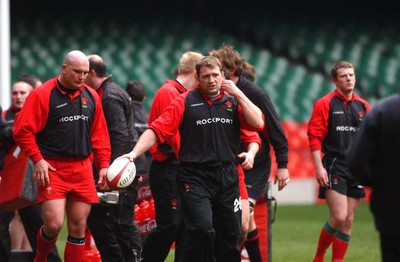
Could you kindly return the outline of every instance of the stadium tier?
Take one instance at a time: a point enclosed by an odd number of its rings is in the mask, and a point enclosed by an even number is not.
[[[356,66],[359,92],[372,103],[378,98],[397,91],[397,83],[400,79],[400,50],[399,37],[393,27],[389,26],[382,32],[381,28],[368,27],[368,31],[355,24],[349,24],[345,29],[333,23],[325,23],[317,24],[282,22],[278,24],[269,22],[254,24],[250,22],[239,27],[243,35],[253,34],[251,38],[237,37],[227,33],[222,34],[215,28],[196,22],[190,23],[176,19],[150,22],[142,21],[123,23],[117,21],[108,23],[100,21],[93,21],[86,23],[76,20],[68,24],[61,21],[29,20],[20,19],[12,24],[11,49],[12,80],[17,79],[19,75],[28,73],[37,75],[46,79],[58,73],[60,61],[66,52],[73,49],[80,49],[87,53],[98,53],[106,59],[110,71],[118,83],[124,86],[128,80],[135,79],[143,81],[147,88],[146,106],[150,107],[154,95],[158,88],[167,78],[171,78],[179,57],[186,50],[193,50],[205,53],[224,44],[230,44],[240,51],[243,57],[255,66],[257,73],[256,82],[268,92],[283,120],[307,121],[315,98],[333,89],[329,79],[329,69],[334,62],[342,59],[351,61]],[[201,35],[197,32],[208,32]]]
[[[229,44],[235,46],[246,60],[253,64],[257,70],[256,82],[269,94],[283,120],[292,120],[303,121],[307,119],[311,109],[314,95],[319,94],[322,83],[327,81],[320,72],[309,72],[304,65],[290,63],[289,59],[283,56],[273,55],[268,49],[255,47],[251,43],[240,40],[199,23],[185,23],[181,21],[165,21],[161,24],[157,22],[143,24],[139,22],[121,23],[116,22],[106,23],[99,21],[80,24],[77,20],[68,24],[57,21],[36,20],[33,24],[28,20],[21,19],[15,22],[12,26],[11,46],[12,76],[13,81],[23,74],[36,74],[45,80],[59,73],[62,56],[70,50],[79,49],[88,54],[97,53],[101,55],[107,63],[109,71],[117,82],[123,86],[131,79],[141,80],[147,86],[147,95],[146,106],[150,107],[154,95],[160,85],[168,78],[172,78],[174,70],[180,56],[184,51],[193,50],[206,54],[211,50],[219,47],[223,44]],[[204,37],[197,32],[208,32]],[[306,92],[310,90],[314,91],[311,95]],[[187,32],[181,35],[177,32]]]
[[[329,79],[330,68],[334,62],[341,60],[350,60],[356,67],[359,92],[373,104],[376,99],[397,91],[397,84],[400,79],[400,34],[396,34],[396,27],[388,25],[383,31],[380,27],[369,26],[363,28],[352,22],[344,28],[333,23],[314,23],[286,21],[272,21],[256,22],[248,21],[237,26],[235,33],[223,32],[214,26],[180,19],[155,19],[151,21],[143,19],[107,22],[100,19],[87,22],[79,19],[66,23],[62,20],[35,19],[34,21],[21,17],[13,21],[11,31],[11,56],[12,82],[23,74],[34,74],[45,80],[59,73],[63,57],[70,50],[79,49],[88,54],[97,53],[104,58],[115,81],[124,87],[129,80],[141,80],[146,86],[146,108],[151,107],[152,99],[158,88],[166,79],[174,77],[173,72],[181,54],[190,49],[204,54],[225,44],[233,45],[247,61],[254,65],[257,71],[256,83],[266,91],[275,105],[288,135],[290,148],[290,166],[296,171],[295,176],[303,178],[313,176],[313,171],[307,145],[305,122],[308,121],[315,99],[329,92],[334,88]]]
[[[332,64],[340,60],[347,60],[353,63],[356,69],[359,92],[372,103],[377,99],[400,90],[397,85],[400,80],[400,67],[399,63],[400,53],[400,37],[397,23],[389,22],[384,19],[359,20],[321,19],[316,23],[311,19],[296,20],[288,19],[286,21],[270,19],[261,23],[255,18],[239,27],[241,34],[246,34],[247,38],[256,46],[267,46],[272,54],[285,56],[290,62],[300,64],[312,72],[319,72],[325,76],[329,76]]]

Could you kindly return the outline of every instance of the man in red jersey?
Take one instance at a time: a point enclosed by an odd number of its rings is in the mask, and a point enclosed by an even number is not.
[[[332,243],[332,261],[338,262],[343,261],[349,244],[351,231],[354,215],[359,199],[365,197],[365,192],[363,187],[352,179],[347,165],[346,158],[350,150],[354,138],[364,117],[370,106],[367,102],[353,93],[356,80],[354,67],[351,63],[343,61],[334,64],[331,70],[331,80],[337,89],[314,102],[314,108],[308,126],[309,147],[311,151],[316,172],[316,178],[320,187],[319,198],[325,199],[330,211],[330,217],[321,230],[316,253],[313,261],[318,262],[323,261],[327,249]]]
[[[143,248],[143,258],[144,262],[160,262],[164,261],[170,250],[172,244],[176,239],[176,256],[179,256],[180,250],[180,244],[179,237],[181,221],[180,198],[179,200],[176,178],[179,165],[176,154],[179,149],[180,137],[177,133],[163,143],[157,143],[150,149],[153,159],[150,168],[149,176],[150,186],[155,206],[157,227],[152,230],[148,235],[145,240]],[[183,54],[180,59],[177,70],[177,76],[175,80],[166,80],[165,84],[161,86],[154,98],[150,112],[149,125],[161,115],[176,97],[183,93],[194,88],[198,82],[195,75],[195,65],[203,58],[202,54],[196,52],[188,51]],[[157,252],[153,252],[156,248]]]
[[[93,176],[91,160],[92,153],[100,168],[98,184],[102,187],[106,187],[105,177],[110,161],[110,145],[108,132],[100,99],[94,90],[84,84],[86,78],[89,71],[89,62],[85,54],[75,49],[67,54],[63,63],[60,74],[32,91],[28,97],[24,106],[16,118],[13,131],[14,138],[17,144],[34,163],[34,176],[38,185],[38,201],[42,207],[44,225],[38,232],[35,262],[47,261],[47,255],[54,244],[63,225],[65,212],[67,217],[68,236],[64,254],[64,261],[69,262],[81,261],[85,246],[85,236],[86,222],[92,203],[97,203],[98,199]]]
[[[123,157],[128,157],[133,161],[157,142],[164,142],[167,138],[179,133],[181,140],[179,148],[178,190],[182,205],[182,215],[185,226],[187,238],[185,242],[182,261],[189,261],[240,261],[239,241],[241,228],[240,222],[241,212],[238,175],[236,165],[236,157],[239,151],[240,138],[240,128],[252,131],[260,131],[264,126],[263,116],[260,109],[254,105],[232,81],[225,79],[221,63],[214,57],[208,56],[196,63],[196,75],[200,86],[177,97],[158,119],[150,124],[148,129],[143,133],[138,142],[131,152]]]

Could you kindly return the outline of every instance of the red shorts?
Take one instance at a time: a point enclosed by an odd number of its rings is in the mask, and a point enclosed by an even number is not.
[[[245,183],[245,175],[241,165],[239,164],[237,164],[237,170],[238,174],[239,182],[240,195],[242,200],[247,200],[248,198],[248,194],[247,189]]]
[[[93,174],[91,158],[87,158],[82,160],[67,160],[69,161],[61,160],[47,159],[46,161],[57,170],[55,171],[49,170],[49,175],[50,183],[45,186],[38,186],[38,203],[48,200],[55,199],[66,199],[69,201],[74,201],[88,203],[98,203],[98,197]]]

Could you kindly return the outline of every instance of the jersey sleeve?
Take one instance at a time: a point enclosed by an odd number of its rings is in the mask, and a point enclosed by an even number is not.
[[[156,120],[152,122],[149,126],[156,134],[160,143],[162,143],[167,139],[177,134],[178,133],[178,129],[182,121],[184,110],[184,101],[186,97],[187,93],[186,93],[179,96],[175,99],[172,102],[160,116]]]
[[[48,115],[49,105],[48,107],[49,100],[49,96],[38,92],[34,92],[37,90],[33,90],[29,95],[26,100],[23,107],[20,112],[16,115],[13,130],[13,135],[14,139],[17,144],[25,153],[35,163],[44,158],[43,157],[36,142],[36,134],[42,130],[45,126],[47,121]]]
[[[241,140],[246,147],[251,143],[255,142],[256,143],[258,144],[260,149],[261,149],[261,139],[258,133],[258,132],[246,130],[241,128],[240,130]]]
[[[309,120],[307,133],[309,142],[309,147],[311,152],[318,151],[316,150],[321,150],[322,146],[322,142],[326,137],[328,132],[329,112],[329,102],[325,99],[320,99],[315,102],[310,120]]]
[[[264,122],[264,126],[260,128],[254,127],[250,125],[246,122],[245,117],[244,117],[242,109],[240,105],[238,105],[238,112],[240,124],[241,128],[251,131],[261,131],[265,125],[265,121],[263,113],[262,116]]]
[[[161,115],[177,96],[179,96],[179,92],[177,90],[172,84],[167,82],[162,86],[156,94],[153,100],[149,115],[149,122],[148,126]],[[178,152],[180,144],[180,137],[179,133],[172,136],[167,138],[165,142],[169,145],[169,146],[174,152],[176,156]],[[149,150],[155,159],[160,160],[167,158],[167,153],[163,152],[159,149],[159,144],[161,143],[157,143]]]

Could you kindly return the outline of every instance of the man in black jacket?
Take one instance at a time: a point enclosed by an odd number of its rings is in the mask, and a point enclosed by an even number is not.
[[[140,256],[142,245],[141,240],[137,226],[133,223],[134,211],[134,206],[136,202],[137,194],[137,178],[147,173],[147,167],[146,160],[144,157],[136,163],[137,171],[137,175],[134,183],[126,189],[119,191],[119,202],[115,205],[106,205],[98,204],[93,206],[88,219],[88,225],[101,256],[103,262],[123,262],[140,261]],[[137,141],[138,135],[134,127],[134,113],[129,96],[126,91],[113,81],[112,77],[106,75],[106,67],[105,63],[101,57],[97,55],[89,55],[89,73],[85,83],[94,88],[101,98],[110,138],[111,148],[111,162],[117,157],[130,151]]]
[[[145,93],[145,85],[140,81],[136,80],[128,81],[126,86],[126,90],[131,99],[131,101],[133,108],[135,119],[135,123],[134,125],[139,137],[145,130],[146,130],[148,126],[149,116],[149,111],[144,107],[144,102],[146,98]],[[150,170],[150,165],[152,161],[152,157],[149,151],[146,154],[146,160]]]
[[[371,201],[370,199],[371,210],[375,219],[375,225],[380,235],[382,262],[396,261],[400,261],[400,226],[398,221],[400,213],[400,174],[398,164],[400,157],[400,112],[398,109],[400,102],[400,94],[397,93],[377,102],[367,114],[354,143],[348,157],[348,162],[349,168],[354,178],[364,185],[372,187]]]

